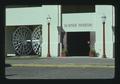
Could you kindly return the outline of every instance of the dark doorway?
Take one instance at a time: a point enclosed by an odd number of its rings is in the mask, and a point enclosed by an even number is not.
[[[90,39],[90,32],[68,32],[67,35],[67,44],[68,52],[68,56],[89,56],[89,55],[90,45],[89,47],[90,43],[89,45]]]

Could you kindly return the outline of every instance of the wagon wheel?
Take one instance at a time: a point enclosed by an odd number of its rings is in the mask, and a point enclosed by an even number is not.
[[[21,26],[17,28],[13,34],[13,40],[12,38],[13,44],[13,48],[14,46],[15,52],[19,55],[26,55],[30,54],[32,50],[31,39],[31,32],[32,32],[28,27],[24,26]]]
[[[42,45],[42,35],[41,26],[37,26],[34,30],[32,34],[32,47],[33,49],[36,54],[41,55]]]

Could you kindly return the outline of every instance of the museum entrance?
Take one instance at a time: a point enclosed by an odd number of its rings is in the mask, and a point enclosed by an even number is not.
[[[89,47],[90,43],[90,32],[67,32],[67,42],[68,56],[89,56],[89,55],[90,45]]]

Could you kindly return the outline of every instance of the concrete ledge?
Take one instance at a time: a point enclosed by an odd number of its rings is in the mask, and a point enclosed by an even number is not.
[[[85,68],[115,68],[115,66],[105,65],[82,65],[68,64],[10,64],[14,67],[59,67],[63,68],[64,67],[68,67],[75,68],[76,66],[76,68],[80,67]]]

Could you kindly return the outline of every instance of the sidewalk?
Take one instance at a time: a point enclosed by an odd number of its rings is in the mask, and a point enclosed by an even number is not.
[[[28,56],[26,57],[7,57],[5,60],[6,64],[10,64],[11,66],[15,66],[30,67],[95,67],[106,68],[104,67],[108,68],[112,68],[116,67],[114,66],[115,64],[115,60],[113,59],[104,58],[90,57],[63,57],[53,58],[55,57],[51,58],[42,58],[37,56],[33,57],[35,56],[28,57]]]

